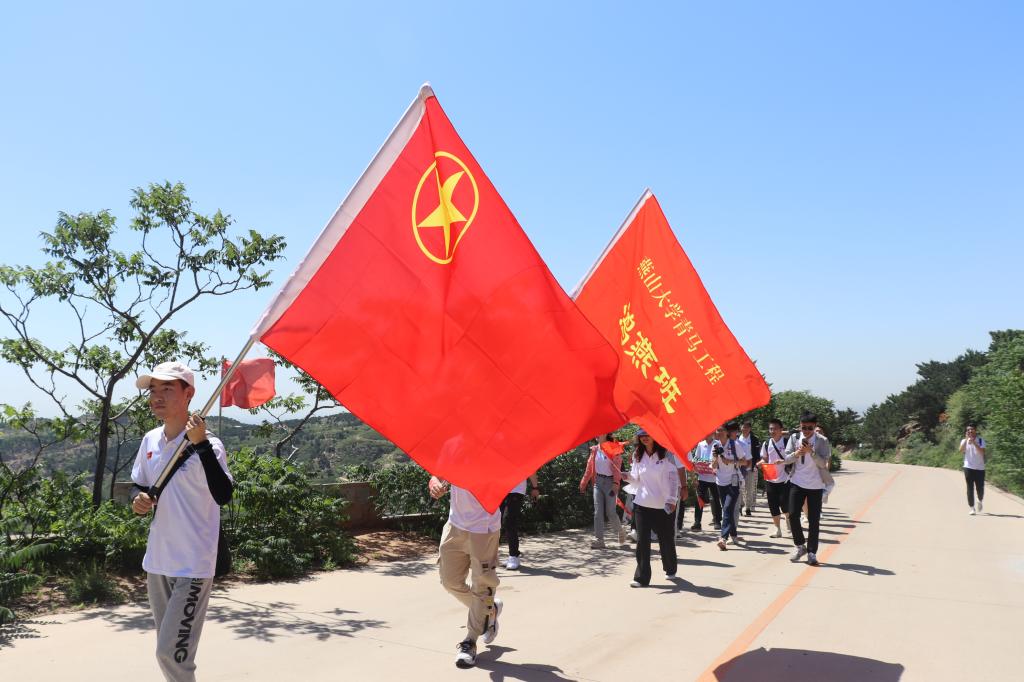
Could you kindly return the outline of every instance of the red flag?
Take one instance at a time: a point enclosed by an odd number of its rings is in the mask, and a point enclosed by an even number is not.
[[[761,467],[762,473],[765,480],[774,480],[778,478],[778,473],[777,468],[775,464],[762,464]]]
[[[578,288],[575,297],[578,306],[621,354],[614,399],[620,411],[672,451],[681,454],[725,420],[770,401],[770,389],[721,318],[690,261],[676,239],[654,195],[648,189]],[[692,470],[689,457],[680,458]]]
[[[257,408],[275,396],[275,362],[269,358],[258,358],[241,361],[230,379],[223,389],[221,397],[221,406],[225,407],[233,405],[247,409]],[[226,372],[232,363],[224,359],[222,366],[222,377]]]
[[[253,335],[314,377],[344,405],[431,472],[471,491],[485,508],[495,510],[509,490],[550,459],[592,437],[618,428],[625,421],[612,402],[617,354],[564,293],[444,113],[429,86],[425,86],[253,331]]]

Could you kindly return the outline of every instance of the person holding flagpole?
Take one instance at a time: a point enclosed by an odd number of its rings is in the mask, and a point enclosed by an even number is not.
[[[501,511],[487,512],[471,492],[432,476],[428,488],[432,499],[439,499],[451,490],[449,519],[442,532],[438,563],[441,582],[445,589],[468,608],[467,632],[465,638],[457,644],[456,667],[470,668],[475,666],[477,655],[477,639],[482,637],[484,644],[490,644],[498,634],[499,618],[503,608],[502,600],[494,596],[500,582],[497,572],[499,537],[501,525]],[[471,585],[467,585],[466,580],[471,575]]]
[[[584,474],[579,484],[580,492],[585,494],[588,484],[593,483],[594,519],[594,539],[591,544],[591,549],[605,549],[604,534],[606,517],[610,523],[620,546],[625,547],[627,542],[626,531],[616,512],[616,507],[621,481],[621,463],[623,450],[623,444],[615,440],[613,434],[608,433],[600,443],[591,446]]]
[[[170,682],[195,682],[195,660],[216,568],[220,523],[220,506],[229,502],[233,492],[233,482],[228,471],[225,448],[219,439],[207,433],[204,419],[198,414],[189,412],[189,403],[195,392],[194,373],[180,362],[165,362],[137,378],[136,386],[147,392],[150,409],[163,424],[144,435],[132,471],[132,510],[139,515],[154,513],[142,566],[147,573],[147,592],[157,631],[156,658],[164,678]],[[149,491],[184,438],[190,442],[157,499],[150,496]]]
[[[655,441],[643,428],[637,432],[637,445],[633,455],[632,466],[624,475],[634,492],[634,514],[637,536],[635,556],[637,565],[631,587],[647,587],[651,579],[650,546],[652,529],[657,535],[663,568],[667,577],[675,577],[677,569],[677,559],[674,532],[674,512],[678,502],[679,478],[675,464],[664,447]]]

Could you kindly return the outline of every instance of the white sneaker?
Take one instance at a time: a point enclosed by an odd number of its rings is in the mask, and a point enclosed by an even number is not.
[[[976,505],[976,510],[978,514],[982,513],[983,509],[982,499],[978,499]]]
[[[818,566],[819,564],[815,553],[808,553],[807,558],[807,564],[813,566]]]
[[[629,539],[635,542],[637,541],[637,536],[636,531],[637,530],[633,529],[629,531],[628,536]]]
[[[456,658],[455,663],[457,667],[462,669],[471,668],[475,666],[477,652],[475,643],[468,640],[464,640],[457,645],[458,652]]]
[[[799,545],[795,550],[792,555],[790,560],[793,562],[798,562],[807,552],[805,545]]]
[[[509,556],[504,567],[508,570],[518,570],[520,566],[520,562],[518,557]]]
[[[768,535],[768,537],[773,538],[781,538],[782,536],[782,531],[780,526],[776,526],[774,532]]]
[[[493,621],[482,636],[482,641],[486,644],[493,642],[497,635],[499,630],[499,618],[503,608],[503,603],[500,598],[494,597],[494,614]]]
[[[970,507],[969,510],[969,515],[975,515],[976,513],[976,511],[974,507]]]

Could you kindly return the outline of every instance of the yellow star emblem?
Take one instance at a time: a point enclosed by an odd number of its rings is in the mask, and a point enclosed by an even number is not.
[[[475,218],[479,203],[479,194],[476,182],[466,165],[458,158],[448,152],[436,152],[434,161],[421,177],[413,198],[412,207],[412,221],[414,236],[422,252],[433,261],[440,264],[447,264],[452,261],[456,248]],[[432,175],[437,190],[439,204],[424,218],[417,222],[416,215],[421,191]],[[468,218],[456,204],[453,197],[460,182],[464,177],[468,177],[471,187],[473,198],[472,208]],[[436,239],[429,238],[425,240],[422,231],[431,228],[441,228],[443,243],[443,253],[439,254],[433,252],[425,242],[436,244]],[[437,161],[441,159],[447,159],[455,163],[460,169],[450,174],[442,182],[442,173]],[[452,229],[458,223],[463,223],[461,229]],[[463,200],[464,209],[469,203]]]

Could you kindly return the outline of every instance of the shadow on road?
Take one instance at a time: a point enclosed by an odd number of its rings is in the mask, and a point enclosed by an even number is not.
[[[723,589],[709,586],[701,586],[693,584],[678,576],[667,578],[672,586],[652,585],[650,587],[660,589],[661,593],[666,594],[686,592],[695,594],[702,597],[713,598],[723,598],[731,596],[733,593]]]
[[[834,564],[825,563],[820,565],[820,568],[830,568],[853,572],[868,576],[882,575],[883,576],[891,576],[896,574],[893,571],[868,565],[846,563]]]
[[[490,679],[496,682],[507,680],[520,680],[526,682],[551,682],[573,679],[562,675],[563,671],[555,666],[533,663],[514,664],[499,660],[503,654],[518,651],[514,648],[491,645],[478,654],[476,667],[490,672]]]
[[[827,680],[831,682],[898,682],[904,671],[904,666],[866,658],[829,652],[775,648],[770,650],[763,648],[743,654],[724,663],[714,670],[715,679],[721,682],[737,682],[751,680],[770,682],[786,680]]]
[[[13,647],[18,640],[37,639],[41,637],[37,630],[32,626],[37,625],[50,625],[55,623],[55,621],[49,621],[26,619],[0,625],[0,650],[9,647]]]
[[[238,639],[252,639],[272,643],[280,636],[312,636],[319,640],[326,640],[335,637],[350,637],[364,630],[388,627],[384,621],[351,617],[357,613],[338,608],[321,611],[301,611],[294,604],[286,602],[243,602],[214,592],[211,597],[206,619],[207,625],[213,623],[231,630]],[[79,620],[103,620],[120,630],[153,630],[155,626],[147,604],[110,610],[95,609],[82,614]]]

